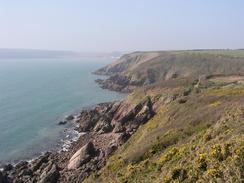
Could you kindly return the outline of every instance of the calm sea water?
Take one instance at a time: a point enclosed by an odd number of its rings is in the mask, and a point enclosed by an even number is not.
[[[122,95],[118,93],[99,88],[94,81],[98,76],[91,74],[91,72],[102,66],[107,64],[110,60],[94,59],[26,59],[28,60],[19,59],[13,60],[9,59],[7,60],[0,60],[0,162],[3,163],[11,161],[15,161],[21,159],[29,159],[36,155],[41,151],[50,150],[56,147],[60,139],[61,133],[65,127],[57,125],[58,121],[66,115],[82,108],[87,107],[102,102],[121,99]]]

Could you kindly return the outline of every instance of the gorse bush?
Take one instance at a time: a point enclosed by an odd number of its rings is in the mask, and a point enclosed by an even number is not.
[[[166,182],[170,183],[181,182],[189,183],[202,182],[243,182],[244,174],[244,131],[243,127],[244,117],[244,86],[233,87],[230,89],[227,87],[216,87],[212,86],[197,93],[191,92],[187,97],[187,103],[179,104],[176,99],[166,102],[165,96],[170,97],[169,88],[165,89],[149,88],[147,92],[152,97],[157,96],[156,104],[154,103],[156,114],[133,135],[126,144],[119,148],[113,156],[109,159],[107,164],[99,173],[99,182],[106,182],[147,183],[151,182],[158,183]],[[98,178],[91,176],[85,182],[95,182]],[[177,95],[179,97],[184,95],[185,87],[183,90],[179,89],[173,91],[182,92]],[[172,96],[176,94],[172,92]]]

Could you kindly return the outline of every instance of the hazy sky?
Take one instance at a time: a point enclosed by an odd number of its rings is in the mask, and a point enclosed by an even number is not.
[[[124,51],[147,50],[184,49],[213,48],[244,48],[244,0],[0,0],[0,48],[23,48],[46,49],[54,49],[84,51]]]

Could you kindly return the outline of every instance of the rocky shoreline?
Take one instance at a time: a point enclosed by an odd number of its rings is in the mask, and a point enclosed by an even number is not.
[[[230,105],[219,96],[223,95],[217,90],[222,84],[213,84],[219,82],[222,78],[213,78],[213,81],[208,81],[206,76],[219,74],[230,75],[230,71],[234,73],[242,73],[238,65],[242,65],[243,61],[239,58],[225,57],[217,57],[210,55],[201,56],[190,53],[183,53],[179,54],[160,52],[158,53],[134,53],[123,56],[120,60],[97,71],[94,73],[109,76],[106,80],[99,79],[95,81],[103,88],[121,92],[130,92],[141,86],[145,86],[149,87],[133,93],[131,98],[129,96],[123,100],[115,102],[110,102],[98,104],[94,108],[82,110],[76,119],[74,116],[69,116],[63,121],[58,122],[62,125],[68,124],[75,119],[77,126],[76,130],[82,135],[65,150],[58,152],[48,152],[34,160],[30,162],[23,161],[14,166],[10,165],[5,165],[0,173],[0,183],[54,183],[81,182],[90,175],[103,168],[111,155],[134,134],[141,125],[146,123],[154,116],[159,118],[154,121],[157,126],[153,125],[155,131],[159,136],[152,138],[152,133],[145,130],[146,134],[141,141],[135,141],[134,144],[138,142],[143,144],[148,139],[148,152],[150,152],[149,145],[155,145],[157,151],[161,151],[170,147],[178,141],[178,132],[186,137],[190,139],[195,132],[205,129],[205,126],[198,126],[205,124],[205,117],[211,121],[215,122],[215,118],[210,118],[205,112],[212,111],[212,114],[216,114],[216,110],[219,109],[219,114],[223,113],[222,108],[217,108],[223,104],[219,101],[225,102],[225,106]],[[234,93],[226,87],[219,91],[227,93],[236,104],[236,98],[243,91],[237,87]],[[172,179],[180,177],[187,170],[181,169],[174,169]],[[168,115],[162,106],[176,100],[175,104]],[[162,115],[167,115],[165,121],[170,124],[174,124],[177,128],[173,126],[168,126],[169,131],[165,131],[165,124],[161,122]],[[164,141],[164,135],[169,133],[173,135],[171,141]],[[166,172],[176,166],[166,167],[162,172]],[[152,152],[152,164],[155,168],[155,157]],[[206,136],[208,140],[202,144],[209,146],[209,134]],[[226,64],[233,58],[236,64]],[[212,89],[201,95],[202,90],[208,89],[207,88]],[[235,82],[235,76],[234,81],[232,76],[227,82]],[[213,95],[206,95],[207,92],[211,91]],[[195,106],[198,107],[200,112],[194,110]],[[133,149],[135,147],[131,143],[129,148]],[[141,166],[133,167],[139,171]],[[206,127],[211,131],[210,126],[206,123]],[[113,172],[109,172],[109,176],[114,176]],[[182,128],[178,127],[180,121],[181,123]],[[138,148],[137,152],[144,153]],[[165,146],[158,146],[159,142]],[[149,61],[155,63],[149,65]],[[189,157],[189,163],[193,158]],[[181,68],[183,62],[185,67]],[[199,66],[200,61],[202,63],[200,68]],[[119,160],[122,157],[117,155]],[[214,102],[214,97],[216,97],[216,102]],[[213,68],[211,71],[207,68]]]
[[[30,162],[24,161],[19,162],[16,166],[9,164],[4,166],[2,171],[0,171],[0,183],[22,183],[32,182],[45,183],[68,182],[80,182],[90,175],[91,173],[100,169],[105,165],[108,158],[118,147],[125,143],[132,134],[136,131],[139,126],[147,121],[154,115],[153,106],[152,102],[150,98],[146,98],[135,106],[127,103],[123,101],[103,103],[99,104],[91,109],[83,110],[76,119],[77,126],[76,130],[82,134],[77,141],[73,142],[67,151],[53,152],[48,152]],[[68,123],[74,119],[74,116],[68,116],[65,121],[60,122],[60,124],[64,124]]]
[[[116,74],[114,75],[112,75],[106,79],[97,79],[96,82],[100,87],[104,89],[108,89],[112,91],[122,92],[123,93],[127,93],[131,92],[138,87],[142,86],[143,84],[143,82],[137,81],[132,81],[132,79],[128,77],[122,75]]]

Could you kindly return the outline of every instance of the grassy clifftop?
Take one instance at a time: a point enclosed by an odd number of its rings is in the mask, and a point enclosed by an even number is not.
[[[128,102],[136,102],[146,96],[152,99],[155,112],[155,116],[142,126],[138,130],[122,147],[118,149],[108,161],[106,166],[100,171],[93,174],[84,182],[117,182],[129,183],[168,182],[242,182],[244,177],[244,91],[243,78],[239,77],[233,83],[233,78],[225,77],[221,77],[203,81],[187,79],[174,79],[170,81],[163,81],[157,84],[136,90],[126,98]]]
[[[111,77],[104,81],[99,82],[103,87],[115,90],[131,90],[139,86],[155,83],[162,80],[166,80],[174,78],[191,77],[198,77],[204,75],[206,76],[211,75],[233,75],[231,74],[240,75],[244,74],[244,50],[196,50],[194,51],[170,51],[148,52],[137,52],[125,55],[115,62],[103,68],[100,69],[95,73],[100,74],[110,75]]]
[[[99,70],[97,73],[111,75],[108,79],[100,82],[105,88],[109,88],[122,90],[126,88],[134,91],[124,100],[129,103],[137,103],[147,96],[151,99],[155,113],[154,117],[141,126],[131,138],[110,157],[105,167],[88,178],[84,182],[129,183],[147,183],[152,182],[156,183],[183,182],[244,182],[244,50],[199,50],[194,51],[153,52],[138,52],[126,55],[116,62]]]

